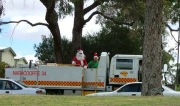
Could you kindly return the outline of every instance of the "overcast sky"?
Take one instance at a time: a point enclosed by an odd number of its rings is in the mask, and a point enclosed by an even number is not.
[[[0,33],[0,47],[10,47],[14,50],[17,55],[17,57],[25,57],[28,61],[31,59],[36,60],[38,59],[34,58],[35,53],[34,48],[33,49],[34,44],[39,44],[41,41],[41,35],[49,35],[50,31],[44,26],[40,26],[32,27],[26,23],[22,22],[24,23],[16,24],[10,24],[1,26],[2,29],[2,33]],[[28,20],[33,23],[39,22],[43,22],[46,23],[45,18],[45,8],[39,0],[4,0],[5,14],[0,18],[4,21],[16,21],[24,19]],[[61,35],[71,40],[72,36],[73,21],[73,17],[68,15],[65,19],[61,20],[59,20],[59,24],[61,33]],[[85,35],[88,31],[88,33],[92,33],[97,31],[101,28],[100,27],[99,25],[95,24],[95,17],[93,17],[93,18],[90,22],[86,24],[83,30],[83,35]]]

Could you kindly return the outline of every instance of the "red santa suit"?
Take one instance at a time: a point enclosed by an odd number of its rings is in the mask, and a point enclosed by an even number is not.
[[[77,54],[76,55],[72,60],[72,64],[77,66],[81,66],[85,68],[87,68],[87,62],[82,50],[78,50]]]

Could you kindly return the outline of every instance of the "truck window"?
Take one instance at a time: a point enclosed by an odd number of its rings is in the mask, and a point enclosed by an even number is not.
[[[116,67],[117,71],[118,69],[131,70],[133,69],[133,59],[116,59]]]

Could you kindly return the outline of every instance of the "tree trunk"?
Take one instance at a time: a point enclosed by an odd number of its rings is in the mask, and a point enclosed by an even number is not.
[[[62,63],[62,53],[61,42],[61,38],[60,31],[58,23],[58,15],[55,10],[54,7],[55,9],[55,0],[40,0],[46,8],[47,9],[46,14],[46,18],[45,18],[48,24],[49,24],[48,27],[53,36],[54,43],[55,59],[56,63]]]
[[[146,5],[145,24],[145,31],[143,55],[143,67],[142,86],[142,94],[143,96],[158,95],[162,95],[162,87],[161,83],[162,77],[162,47],[161,49],[162,41],[161,35],[162,33],[162,16],[163,0],[146,0]]]
[[[72,58],[75,53],[76,53],[76,49],[81,48],[81,45],[82,31],[84,23],[84,12],[83,10],[84,0],[78,0],[80,1],[75,1],[74,4],[75,7],[74,16],[75,14],[74,19],[74,23],[72,35],[73,35],[72,41],[72,45],[71,56]]]

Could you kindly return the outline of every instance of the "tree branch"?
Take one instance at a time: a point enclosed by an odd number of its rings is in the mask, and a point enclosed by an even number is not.
[[[4,22],[0,22],[0,25],[8,24],[13,23],[18,23],[25,22],[32,26],[32,27],[40,25],[44,26],[48,26],[46,27],[50,26],[48,24],[39,22],[34,24],[30,22],[27,20],[21,20],[19,21],[14,21]]]
[[[179,29],[173,29],[167,24],[166,23],[166,27],[168,27],[170,31],[179,31]]]
[[[98,14],[104,17],[105,18],[110,20],[116,24],[121,25],[125,24],[124,25],[132,26],[134,23],[134,22],[129,23],[116,21],[114,18],[109,17],[98,11],[96,11],[94,12],[85,20],[84,19],[84,24],[91,20],[91,19],[94,15]]]
[[[167,26],[170,31],[170,33],[176,43],[178,43],[178,41],[177,41],[172,33],[174,31],[180,31],[177,29],[172,29],[168,24],[164,24],[166,25],[166,28]]]
[[[84,10],[84,15],[90,11],[95,8],[99,5],[102,4],[100,3],[105,1],[101,0],[96,0],[95,2],[86,8]]]
[[[94,15],[99,14],[99,13],[100,12],[97,11],[93,12],[85,21],[84,19],[84,24],[85,24],[91,20]]]
[[[175,38],[172,33],[172,31],[170,31],[171,35],[176,43],[178,43],[178,42]]]

